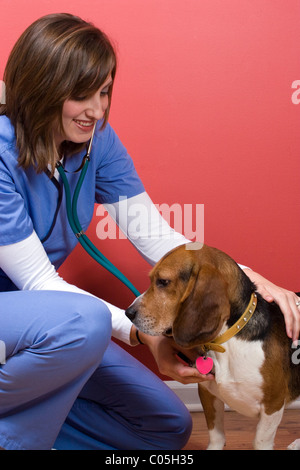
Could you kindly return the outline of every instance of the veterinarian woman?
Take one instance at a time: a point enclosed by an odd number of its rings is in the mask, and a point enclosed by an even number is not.
[[[63,165],[73,195],[88,144],[94,132],[89,165],[79,197],[77,210],[82,229],[86,230],[91,220],[95,202],[107,204],[119,224],[126,223],[127,213],[123,214],[119,196],[126,197],[128,211],[132,203],[144,204],[148,211],[154,208],[136,172],[131,159],[107,121],[116,69],[115,53],[107,37],[92,25],[68,14],[45,16],[32,24],[22,35],[11,52],[5,71],[6,101],[0,108],[0,337],[6,348],[6,360],[0,367],[0,447],[7,449],[101,449],[181,449],[185,444],[191,432],[191,420],[186,409],[172,392],[153,374],[110,340],[112,335],[133,346],[138,344],[136,330],[121,310],[64,281],[56,271],[76,245],[77,240],[68,223],[65,192],[56,169],[58,161]],[[173,247],[186,242],[183,236],[174,233],[158,214],[154,221],[144,221],[143,238],[132,232],[127,234],[142,255],[152,264]],[[140,339],[149,346],[162,372],[185,383],[202,381],[203,377],[195,369],[183,365],[175,358],[173,342],[169,339],[140,334]],[[278,300],[285,312],[288,332],[296,335],[299,329],[298,313],[293,294],[276,287],[248,269],[250,277],[258,282],[261,294],[270,300]],[[159,224],[161,234],[159,240],[155,235]]]

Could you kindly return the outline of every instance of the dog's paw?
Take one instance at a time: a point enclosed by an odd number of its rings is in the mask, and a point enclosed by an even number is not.
[[[296,440],[290,444],[287,448],[287,450],[300,450],[300,439],[298,439]]]

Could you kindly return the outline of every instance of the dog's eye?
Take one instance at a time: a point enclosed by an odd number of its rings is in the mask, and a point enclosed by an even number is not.
[[[158,287],[162,288],[167,286],[169,285],[171,281],[167,279],[163,279],[159,278],[160,279],[157,279],[156,283],[157,287]]]

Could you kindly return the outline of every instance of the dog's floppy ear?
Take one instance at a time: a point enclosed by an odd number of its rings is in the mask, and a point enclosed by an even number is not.
[[[192,268],[189,268],[189,271],[186,272],[186,271],[181,274],[181,276],[184,280],[184,278],[188,278],[188,282],[185,290],[180,300],[180,304],[182,304],[190,295],[194,288],[199,272],[199,268],[197,264],[193,264]]]
[[[219,271],[213,265],[207,264],[201,267],[197,273],[193,269],[185,292],[182,297],[180,306],[175,320],[173,326],[173,332],[174,340],[180,345],[184,347],[192,347],[213,340],[218,334],[225,321],[230,316],[230,306],[227,291],[227,285]]]

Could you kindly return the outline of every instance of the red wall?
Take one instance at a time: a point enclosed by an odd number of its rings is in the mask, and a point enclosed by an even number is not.
[[[0,0],[1,27],[0,32],[0,80],[11,47],[24,28],[38,17],[51,12],[68,11],[92,21],[109,34],[118,48],[119,64],[110,121],[126,146],[148,191],[156,203],[205,204],[205,243],[225,250],[238,261],[251,267],[282,286],[300,291],[300,267],[299,244],[300,222],[300,91],[300,37],[300,0],[164,0],[88,0],[31,0],[30,7],[27,0]],[[61,274],[68,280],[122,307],[129,304],[134,296],[77,248],[61,270]],[[125,272],[141,292],[147,287],[149,266],[139,256],[126,240],[109,240],[98,242],[95,229],[100,220],[97,215],[88,233],[107,256]],[[139,346],[133,353],[152,366],[149,358]]]

